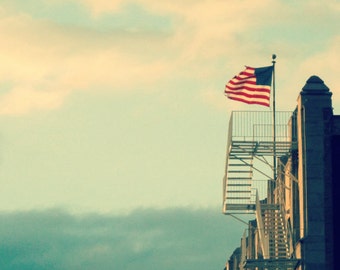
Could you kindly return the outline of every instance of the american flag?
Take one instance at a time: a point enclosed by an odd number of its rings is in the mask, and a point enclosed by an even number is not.
[[[246,66],[246,69],[240,73],[232,79],[226,85],[224,93],[230,99],[243,102],[249,104],[256,104],[265,106],[270,107],[270,93],[272,77],[273,70],[273,66],[271,66],[256,68]]]

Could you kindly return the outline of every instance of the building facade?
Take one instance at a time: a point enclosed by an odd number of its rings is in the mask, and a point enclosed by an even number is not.
[[[223,214],[235,216],[249,214],[255,217],[248,222],[248,227],[241,239],[241,244],[227,262],[225,269],[230,270],[246,269],[253,270],[271,269],[326,270],[335,269],[335,244],[339,239],[335,202],[339,194],[340,168],[340,116],[333,115],[332,94],[329,89],[319,77],[313,76],[308,79],[298,96],[296,109],[292,112],[272,112],[272,118],[266,116],[267,112],[233,112],[230,120],[225,174],[223,182]]]

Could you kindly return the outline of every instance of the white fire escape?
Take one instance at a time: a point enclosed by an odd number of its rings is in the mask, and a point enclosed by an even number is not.
[[[232,113],[229,124],[225,174],[223,181],[223,214],[230,215],[254,214],[256,221],[256,242],[259,248],[254,254],[250,254],[245,246],[247,241],[242,241],[242,251],[240,269],[293,269],[298,262],[293,257],[290,231],[288,222],[285,218],[284,189],[278,188],[278,181],[276,177],[276,162],[280,157],[289,156],[294,142],[291,128],[288,124],[292,112],[275,112],[275,131],[274,133],[273,113],[269,111],[237,111]],[[276,195],[273,195],[275,189]]]

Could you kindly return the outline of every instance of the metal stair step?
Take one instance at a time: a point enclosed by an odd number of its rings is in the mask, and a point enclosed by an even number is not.
[[[226,203],[226,208],[229,210],[235,211],[240,210],[255,210],[255,204],[234,204],[236,203],[230,204]]]
[[[247,167],[251,167],[252,169],[253,165],[252,164],[238,163],[231,163],[233,164],[228,164],[228,166],[238,166]]]
[[[248,174],[252,173],[252,171],[248,171],[247,169],[247,171],[243,170],[229,170],[228,173],[250,173]]]
[[[249,183],[231,183],[227,184],[227,186],[234,187],[241,187],[241,186],[245,187],[249,187],[252,185]]]
[[[253,178],[249,177],[228,177],[228,180],[250,180]]]
[[[227,200],[248,200],[251,198],[249,197],[227,197]]]
[[[227,193],[251,193],[251,191],[249,190],[231,190],[227,191]]]
[[[233,155],[229,155],[229,159],[234,159],[232,160],[236,159],[247,160],[252,160],[253,158],[253,157],[248,155],[248,154],[244,156],[238,156],[234,154]]]

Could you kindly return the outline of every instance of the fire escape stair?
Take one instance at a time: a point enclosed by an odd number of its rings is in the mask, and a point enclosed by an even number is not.
[[[269,252],[270,258],[275,259],[281,259],[290,258],[289,249],[287,234],[285,223],[281,210],[272,210],[266,209],[268,210],[264,210],[264,219],[263,217],[265,234],[268,235],[269,243]]]
[[[244,265],[244,269],[294,269],[299,262],[299,260],[291,257],[288,238],[288,232],[286,228],[284,217],[282,212],[279,208],[279,205],[271,204],[266,204],[261,206],[262,210],[262,216],[264,228],[264,234],[268,240],[269,258],[265,259],[247,259]]]
[[[229,155],[227,163],[226,178],[225,199],[224,204],[226,209],[237,211],[254,210],[255,204],[251,203],[252,199],[252,188],[253,166],[253,156],[248,154],[241,151],[240,153],[234,153]]]

